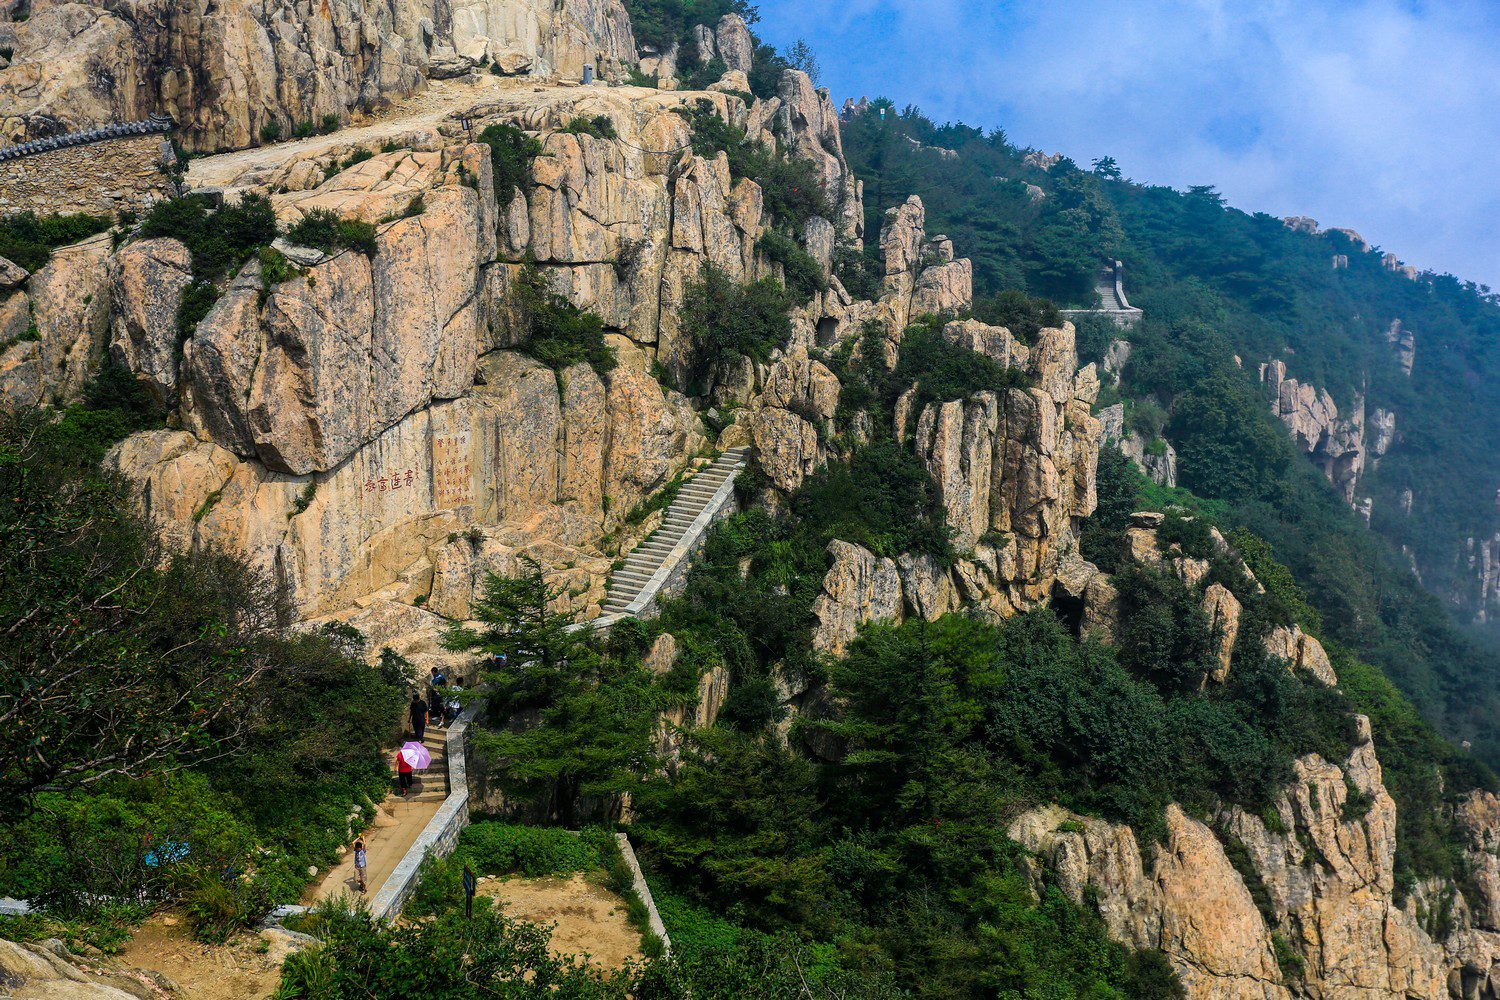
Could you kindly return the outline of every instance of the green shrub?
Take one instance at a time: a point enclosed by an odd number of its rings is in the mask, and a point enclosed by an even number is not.
[[[785,346],[791,335],[791,325],[787,313],[793,303],[785,289],[771,278],[765,278],[748,286],[739,285],[715,265],[704,263],[698,280],[686,288],[681,312],[683,328],[693,336],[693,359],[690,366],[690,377],[697,387],[706,387],[717,365],[730,362],[742,355],[761,362],[767,360],[771,351]]]
[[[936,488],[922,463],[912,453],[884,440],[856,450],[847,464],[830,463],[811,475],[791,499],[791,508],[813,537],[828,540],[836,538],[862,545],[879,555],[893,558],[903,553],[927,553],[946,563],[952,556],[945,516],[937,499]]]
[[[216,285],[208,281],[195,281],[183,291],[176,314],[176,323],[179,339],[185,339],[192,334],[197,325],[207,314],[220,297],[220,291]]]
[[[324,134],[330,134],[337,130],[341,124],[340,116],[335,113],[329,113],[322,116],[320,131]]]
[[[1301,982],[1305,975],[1305,962],[1301,955],[1290,946],[1279,931],[1273,931],[1271,937],[1274,955],[1284,980],[1289,983]]]
[[[262,125],[259,132],[261,140],[266,143],[273,143],[279,140],[282,133],[280,123],[276,119],[272,118],[265,121]]]
[[[526,194],[534,185],[532,166],[535,158],[542,153],[542,143],[515,127],[507,124],[494,124],[486,127],[479,135],[478,141],[490,146],[495,196],[502,207],[509,205],[517,188]]]
[[[78,242],[109,228],[109,221],[106,217],[84,214],[38,216],[34,211],[28,210],[0,220],[0,256],[30,271],[38,270],[46,264],[53,248]]]
[[[603,322],[596,314],[579,310],[564,297],[553,292],[544,273],[534,262],[527,262],[514,277],[509,294],[510,317],[514,335],[522,349],[552,369],[559,372],[572,365],[587,362],[600,376],[612,371],[616,363],[614,349],[605,344]]]
[[[618,139],[618,134],[610,118],[606,115],[601,114],[590,118],[582,116],[576,116],[558,131],[564,133],[582,135],[589,135],[598,139]]]
[[[349,250],[372,256],[377,252],[376,233],[373,225],[362,220],[342,218],[332,210],[321,208],[313,208],[286,231],[286,238],[294,244],[315,248],[331,254]]]
[[[245,192],[237,202],[213,210],[205,197],[191,195],[157,202],[141,223],[137,237],[144,239],[169,237],[184,242],[191,254],[194,279],[199,282],[218,282],[229,272],[236,270],[260,248],[276,238],[278,230],[275,214],[268,197]]]
[[[973,308],[974,317],[987,324],[1005,327],[1023,343],[1033,344],[1041,329],[1062,327],[1063,318],[1056,305],[1049,299],[1030,296],[1021,291],[1010,289],[976,301]]]
[[[793,239],[773,229],[767,229],[757,243],[757,249],[770,260],[782,265],[788,290],[793,294],[795,301],[803,302],[827,290],[827,282],[817,261]]]
[[[297,123],[294,128],[293,134],[295,138],[301,139],[310,137],[317,133],[317,127],[311,119],[307,119]]]
[[[942,335],[942,320],[930,317],[908,328],[902,339],[898,364],[888,383],[887,394],[906,391],[913,383],[919,387],[910,409],[913,419],[917,418],[929,403],[968,399],[980,391],[1000,392],[1031,387],[1032,381],[1021,369],[1003,367],[989,357],[947,342]]]

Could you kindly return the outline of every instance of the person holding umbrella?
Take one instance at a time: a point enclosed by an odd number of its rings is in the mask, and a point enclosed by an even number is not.
[[[406,742],[397,753],[397,764],[401,777],[404,797],[405,790],[411,788],[413,771],[426,769],[431,763],[431,754],[423,744],[418,742]]]
[[[399,793],[404,799],[412,787],[413,779],[412,766],[405,757],[404,748],[396,754],[396,761],[399,784]],[[409,743],[404,746],[413,746]]]

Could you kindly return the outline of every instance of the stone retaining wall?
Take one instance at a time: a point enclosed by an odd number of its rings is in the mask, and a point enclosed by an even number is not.
[[[41,215],[60,213],[86,213],[113,217],[121,210],[139,210],[175,192],[175,184],[160,164],[173,152],[165,136],[158,132],[68,146],[0,160],[0,218],[29,210]]]

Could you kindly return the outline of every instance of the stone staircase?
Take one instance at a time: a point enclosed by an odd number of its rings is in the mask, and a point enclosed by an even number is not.
[[[661,526],[630,554],[619,569],[612,573],[607,585],[607,596],[602,608],[602,616],[631,614],[631,606],[651,587],[653,579],[664,566],[680,554],[677,550],[696,522],[723,487],[745,466],[748,447],[728,449],[716,460],[684,483],[676,498],[667,508]]]

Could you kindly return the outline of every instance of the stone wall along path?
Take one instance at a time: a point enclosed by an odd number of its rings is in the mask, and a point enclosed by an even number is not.
[[[677,496],[667,509],[660,527],[628,556],[621,567],[610,576],[600,626],[606,626],[617,617],[648,615],[660,595],[678,581],[677,569],[686,563],[718,514],[732,498],[735,475],[746,465],[747,447],[728,449],[713,463],[685,482]]]

